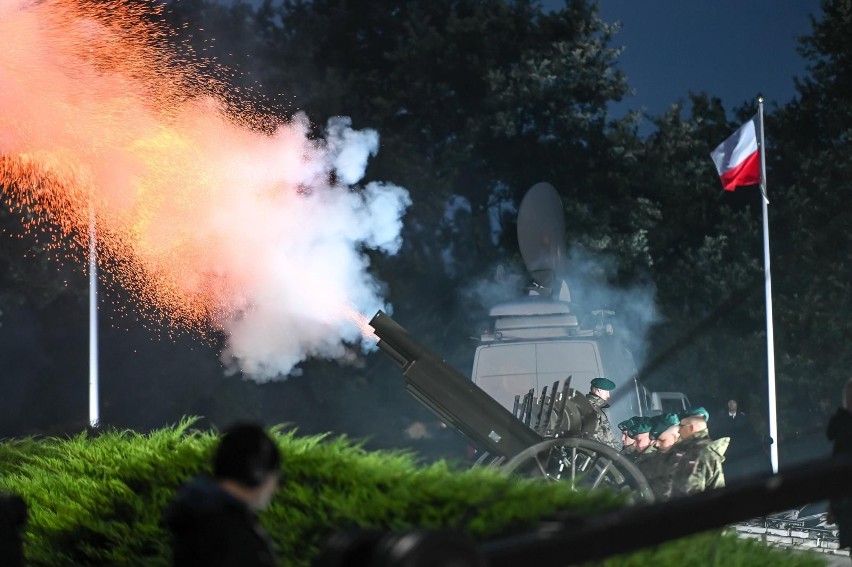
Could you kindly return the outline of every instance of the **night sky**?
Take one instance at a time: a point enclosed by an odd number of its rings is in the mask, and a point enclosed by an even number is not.
[[[620,21],[623,27],[612,43],[626,47],[618,62],[635,94],[621,106],[633,109],[642,108],[652,115],[660,113],[679,100],[685,100],[689,92],[704,92],[721,98],[727,108],[753,102],[759,92],[765,96],[769,112],[774,104],[782,105],[795,96],[794,77],[804,77],[807,65],[797,52],[797,38],[809,34],[811,30],[809,15],[819,12],[819,2],[815,0],[779,2],[771,0],[753,0],[742,2],[732,0],[683,2],[675,0],[660,0],[653,2],[637,2],[629,0],[606,0],[601,3],[601,16],[606,21]],[[545,5],[560,5],[555,0]]]

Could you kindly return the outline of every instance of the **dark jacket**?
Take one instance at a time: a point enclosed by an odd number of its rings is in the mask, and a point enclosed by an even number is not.
[[[843,408],[839,408],[829,421],[827,432],[828,439],[833,442],[833,457],[852,457],[852,413]],[[831,500],[830,507],[839,530],[839,547],[844,548],[852,548],[852,497],[844,497]]]
[[[830,418],[827,430],[827,436],[829,440],[833,442],[833,456],[847,456],[852,457],[852,413],[844,408],[838,408],[837,412]]]
[[[183,487],[166,511],[165,521],[173,536],[173,565],[177,567],[204,566],[214,567],[235,566],[246,567],[275,566],[276,562],[271,541],[260,525],[255,514],[241,501],[224,490],[208,477],[199,477]]]

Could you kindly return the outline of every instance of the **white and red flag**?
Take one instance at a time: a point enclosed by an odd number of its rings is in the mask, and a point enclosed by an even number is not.
[[[759,118],[756,114],[752,119],[739,128],[736,132],[711,152],[711,157],[720,176],[724,190],[733,192],[738,186],[758,185],[760,181],[760,157],[758,141],[759,127]]]

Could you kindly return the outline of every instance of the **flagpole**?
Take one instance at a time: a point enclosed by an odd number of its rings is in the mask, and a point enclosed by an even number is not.
[[[760,185],[762,200],[764,264],[765,279],[766,333],[768,384],[768,399],[769,433],[771,439],[770,452],[771,465],[773,473],[778,473],[777,405],[776,400],[774,346],[773,319],[770,262],[768,212],[768,197],[766,179],[763,96],[758,96],[759,115],[760,171]]]
[[[90,204],[89,239],[89,422],[92,427],[97,427],[99,423],[99,391],[98,368],[98,330],[97,307],[97,254],[94,204]]]

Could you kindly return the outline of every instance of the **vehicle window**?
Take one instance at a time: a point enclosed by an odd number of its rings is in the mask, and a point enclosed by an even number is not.
[[[662,412],[665,413],[679,413],[685,409],[681,398],[664,398],[661,400]]]

